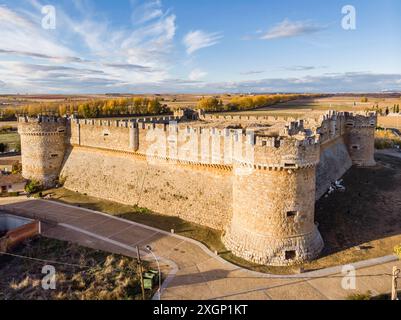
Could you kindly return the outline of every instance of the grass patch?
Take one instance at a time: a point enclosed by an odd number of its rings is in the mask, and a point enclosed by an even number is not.
[[[22,244],[12,252],[14,254],[58,262],[42,262],[0,255],[0,300],[138,300],[142,299],[137,261],[131,258],[82,247],[68,242],[38,237]],[[41,283],[43,278],[42,269],[45,264],[54,266],[56,270],[56,290],[43,290]],[[146,291],[146,298],[150,299],[155,291]],[[149,264],[144,262],[144,270],[149,270]],[[69,265],[62,264],[67,262]]]

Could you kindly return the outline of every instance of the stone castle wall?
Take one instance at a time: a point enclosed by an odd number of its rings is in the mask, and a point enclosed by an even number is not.
[[[65,187],[71,190],[89,194],[89,195],[131,205],[138,205],[165,215],[174,216],[219,230],[223,230],[230,219],[232,199],[232,186],[230,172],[210,167],[202,170],[190,165],[173,166],[167,163],[160,162],[148,163],[145,158],[130,153],[114,152],[84,147],[73,147],[60,175],[66,179]]]
[[[180,120],[175,117],[153,119],[110,120],[102,120],[36,121],[24,118],[20,120],[23,155],[24,176],[28,178],[34,177],[49,184],[61,174],[66,188],[93,196],[119,202],[148,208],[161,214],[178,217],[213,228],[224,231],[224,242],[229,250],[238,256],[258,263],[276,265],[286,265],[311,259],[318,255],[323,246],[323,241],[315,224],[314,217],[315,200],[324,194],[332,182],[340,178],[352,165],[373,165],[373,136],[377,120],[375,115],[366,116],[343,113],[331,113],[318,119],[281,123],[282,119],[266,117],[259,126],[221,125],[227,118],[201,116],[208,121],[184,122],[168,125],[168,120]],[[65,153],[64,162],[50,155]]]

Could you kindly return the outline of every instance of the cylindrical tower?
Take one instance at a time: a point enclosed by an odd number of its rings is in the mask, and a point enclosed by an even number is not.
[[[261,141],[265,147],[257,146],[260,151],[255,156],[255,163],[249,173],[234,175],[233,186],[233,217],[224,237],[225,246],[239,257],[261,264],[280,266],[294,264],[315,258],[323,248],[323,242],[314,220],[316,181],[315,169],[319,158],[319,145],[311,141],[287,141],[283,140],[270,143]],[[299,147],[299,143],[304,145]],[[240,166],[245,164],[235,164]]]
[[[354,165],[361,166],[372,166],[377,165],[374,158],[375,146],[374,147],[375,139],[375,132],[377,124],[377,115],[372,114],[370,117],[360,116],[347,116],[346,123],[347,131],[348,131],[346,136],[348,149],[352,160]]]
[[[19,117],[18,130],[21,137],[22,165],[22,174],[25,179],[36,181],[41,184],[46,188],[54,186],[59,177],[66,150],[66,119],[62,118],[40,116],[36,118],[24,117]]]

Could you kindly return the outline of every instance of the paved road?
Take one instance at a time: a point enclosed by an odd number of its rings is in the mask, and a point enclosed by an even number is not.
[[[16,214],[33,217],[46,221],[43,232],[45,236],[71,241],[86,246],[136,257],[135,246],[140,246],[147,259],[152,260],[152,256],[143,249],[149,244],[160,261],[163,271],[169,276],[163,285],[162,299],[255,299],[259,300],[280,299],[343,299],[355,292],[365,293],[369,290],[376,294],[390,292],[391,281],[389,275],[394,265],[401,267],[401,262],[395,262],[393,257],[378,261],[375,266],[365,267],[372,262],[357,264],[357,290],[344,290],[341,285],[342,279],[341,268],[335,268],[289,277],[280,277],[261,274],[245,270],[228,263],[212,253],[202,245],[194,241],[156,229],[89,210],[41,200],[1,199],[0,204],[0,209],[12,211]]]

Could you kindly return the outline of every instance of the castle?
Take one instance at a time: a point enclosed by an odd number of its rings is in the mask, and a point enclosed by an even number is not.
[[[142,206],[162,214],[174,216],[222,231],[224,245],[237,256],[256,263],[279,266],[289,265],[310,260],[318,256],[324,245],[314,218],[315,202],[326,193],[331,184],[342,176],[352,166],[374,166],[374,134],[377,122],[377,114],[330,113],[318,117],[301,120],[280,117],[216,116],[182,110],[173,116],[147,117],[117,120],[63,118],[41,116],[37,118],[19,117],[19,132],[21,136],[23,175],[26,179],[35,180],[50,188],[61,180],[67,189],[126,204]]]

